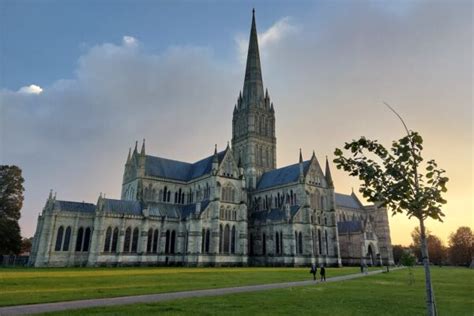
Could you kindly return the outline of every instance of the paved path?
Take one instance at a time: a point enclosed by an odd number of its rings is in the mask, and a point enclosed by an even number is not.
[[[317,284],[313,281],[301,281],[297,282],[291,282],[255,285],[236,287],[198,290],[168,293],[154,294],[109,298],[93,299],[70,301],[51,303],[24,305],[5,307],[0,307],[0,315],[4,316],[9,315],[16,315],[35,314],[48,312],[61,311],[72,309],[121,305],[139,303],[145,303],[160,302],[183,298],[190,298],[210,296],[215,296],[238,293],[259,291],[292,287],[312,285]],[[335,282],[359,278],[367,276],[363,274],[352,274],[348,275],[327,278],[327,282]],[[384,270],[377,270],[375,271],[370,271],[368,275],[380,274]]]

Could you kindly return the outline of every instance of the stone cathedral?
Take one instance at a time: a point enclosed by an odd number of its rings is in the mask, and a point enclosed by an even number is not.
[[[327,157],[324,171],[314,152],[308,160],[304,160],[300,150],[298,162],[277,169],[276,150],[275,107],[263,85],[255,17],[253,12],[243,90],[239,94],[233,111],[231,144],[221,151],[210,146],[209,156],[193,163],[173,160],[147,154],[144,140],[139,151],[137,142],[134,150],[129,152],[124,169],[121,199],[111,199],[100,195],[95,204],[60,200],[51,193],[38,219],[30,260],[32,266],[106,266],[139,265],[231,266],[299,266],[313,264],[333,266],[366,264],[370,265],[393,264],[392,250],[387,210],[371,205],[365,207],[353,193],[349,195],[336,193]]]

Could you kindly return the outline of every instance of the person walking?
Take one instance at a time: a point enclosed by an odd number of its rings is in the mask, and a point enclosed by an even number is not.
[[[321,281],[324,281],[322,280],[326,281],[326,279],[325,268],[323,264],[320,269],[320,273]]]
[[[316,264],[313,263],[311,267],[310,273],[313,274],[313,280],[316,281],[317,269],[317,268]]]

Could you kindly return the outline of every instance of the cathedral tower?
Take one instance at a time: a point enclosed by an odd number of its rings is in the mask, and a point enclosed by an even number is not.
[[[257,182],[261,175],[265,172],[276,168],[276,148],[275,125],[275,115],[273,105],[270,100],[268,89],[264,92],[259,52],[255,18],[255,10],[253,10],[252,23],[250,35],[243,92],[239,93],[237,103],[234,108],[233,116],[232,141],[233,151],[236,156],[236,159],[241,161],[248,188],[252,189],[256,187]]]

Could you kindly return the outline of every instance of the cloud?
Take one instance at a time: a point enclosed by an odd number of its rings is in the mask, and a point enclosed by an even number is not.
[[[135,38],[131,36],[123,36],[122,41],[123,41],[123,45],[126,46],[134,47],[138,45],[138,40]]]
[[[268,51],[272,50],[272,46],[283,40],[290,35],[299,31],[300,29],[298,25],[294,24],[291,17],[283,17],[277,21],[271,26],[266,30],[258,34],[259,46],[260,53],[264,59]],[[248,47],[248,35],[241,34],[237,34],[234,39],[237,45],[238,57],[241,63],[244,64],[246,60]]]
[[[32,85],[21,87],[18,91],[18,93],[29,94],[40,94],[44,91],[43,90],[40,86],[34,84],[30,84]]]
[[[133,146],[135,140],[147,139],[147,151],[151,154],[191,161],[212,154],[215,142],[223,147],[229,138],[232,109],[240,82],[240,74],[233,73],[232,67],[222,67],[208,48],[192,46],[170,47],[157,54],[146,52],[136,40],[129,37],[118,44],[104,43],[90,47],[79,59],[72,79],[56,81],[31,99],[26,93],[39,92],[38,88],[31,86],[18,92],[0,89],[0,159],[3,163],[19,165],[23,169],[26,190],[22,221],[27,235],[32,235],[35,223],[35,213],[41,210],[49,189],[56,189],[59,199],[96,201],[98,192],[106,192],[108,196],[120,198],[121,175],[129,146]]]

